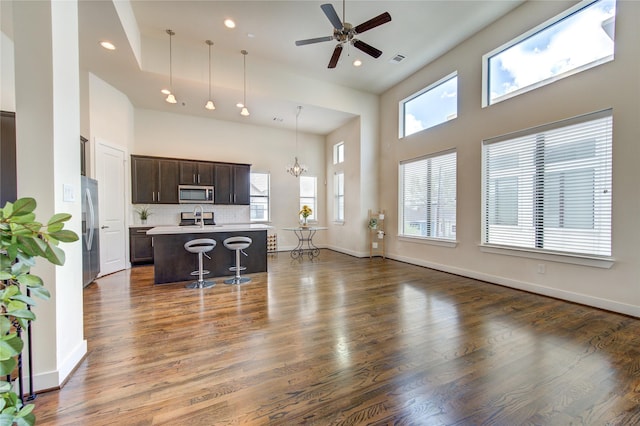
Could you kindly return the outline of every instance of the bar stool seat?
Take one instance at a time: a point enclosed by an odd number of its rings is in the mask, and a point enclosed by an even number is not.
[[[229,268],[230,271],[235,271],[235,277],[225,280],[224,283],[229,284],[242,284],[251,281],[251,278],[241,276],[239,271],[246,270],[246,267],[241,266],[240,257],[240,253],[246,256],[248,256],[243,250],[249,247],[252,242],[252,238],[241,236],[228,237],[223,242],[225,247],[230,250],[235,250],[235,254],[236,260],[235,265]]]
[[[216,282],[210,281],[205,281],[202,276],[211,272],[203,269],[203,255],[210,259],[211,259],[206,253],[214,249],[217,243],[212,239],[203,238],[191,240],[184,244],[184,248],[189,252],[198,254],[198,270],[191,272],[191,275],[198,275],[198,280],[186,285],[185,288],[209,288],[214,286]]]

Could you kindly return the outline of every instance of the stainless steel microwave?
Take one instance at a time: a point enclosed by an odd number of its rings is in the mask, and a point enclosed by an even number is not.
[[[201,203],[206,204],[214,204],[214,186],[186,185],[178,185],[178,195],[179,203],[189,204],[197,204]]]

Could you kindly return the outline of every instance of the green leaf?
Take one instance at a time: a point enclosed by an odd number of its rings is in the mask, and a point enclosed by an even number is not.
[[[34,404],[28,404],[24,406],[20,409],[20,411],[15,415],[18,417],[24,417],[31,413],[35,407]]]
[[[72,218],[71,214],[65,213],[58,213],[51,217],[47,224],[49,226],[60,223],[63,223],[68,221]]]
[[[4,413],[0,414],[0,426],[12,426],[13,424],[13,420],[14,418],[12,414]]]
[[[12,384],[9,382],[4,381],[0,381],[0,394],[3,394],[11,391],[12,387]]]
[[[32,212],[36,209],[37,204],[34,198],[29,197],[25,197],[17,200],[13,203],[13,216],[21,216]]]
[[[34,288],[30,288],[31,294],[31,295],[39,298],[44,300],[48,300],[50,297],[50,293],[46,288],[42,287],[36,287]]]
[[[28,305],[34,306],[35,305],[35,301],[30,297],[24,294],[20,294],[13,297],[12,296],[12,300],[16,300]]]
[[[13,278],[13,274],[12,274],[8,271],[3,271],[5,270],[1,271],[0,272],[0,280],[5,281],[3,280],[8,280]]]
[[[70,230],[60,230],[62,231],[52,232],[49,235],[54,238],[62,242],[73,242],[79,240],[78,235],[74,232]]]
[[[16,426],[34,426],[36,422],[36,419],[33,413],[29,413],[23,417],[19,417],[15,418]],[[34,404],[30,404],[28,405],[32,405]]]
[[[24,344],[22,340],[14,333],[12,338],[7,340],[0,339],[0,360],[6,360],[14,356],[18,355],[22,351]]]
[[[52,263],[58,265],[63,265],[65,261],[65,254],[63,250],[53,245],[49,244],[46,251],[46,259]]]
[[[43,283],[42,279],[38,276],[30,274],[22,274],[18,276],[17,275],[17,280],[20,284],[28,286],[39,286],[43,285]]]
[[[0,360],[0,374],[4,376],[6,376],[10,374],[15,368],[17,364],[17,360],[13,357],[9,357],[8,359],[4,360]]]
[[[25,309],[17,309],[19,310],[8,311],[9,314],[17,319],[21,319],[21,318],[29,320],[35,320],[35,315],[32,311]]]
[[[11,326],[11,322],[6,316],[2,315],[1,317],[0,315],[0,334],[5,335],[10,332]],[[1,373],[0,376],[2,376]]]
[[[28,213],[20,216],[16,216],[12,218],[12,222],[16,223],[25,224],[29,224],[34,222],[36,215],[33,213]]]

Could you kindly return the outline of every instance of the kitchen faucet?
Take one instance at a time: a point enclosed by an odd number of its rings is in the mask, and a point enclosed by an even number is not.
[[[198,216],[200,219],[200,227],[204,229],[204,214],[203,207],[200,205],[196,205],[193,212],[194,218],[194,224],[197,224],[198,220]],[[199,211],[199,217],[198,214],[198,209]]]

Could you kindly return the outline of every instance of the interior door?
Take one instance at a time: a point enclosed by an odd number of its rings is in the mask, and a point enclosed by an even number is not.
[[[126,200],[125,169],[126,152],[123,148],[108,144],[106,141],[96,138],[95,142],[96,152],[96,175],[98,182],[100,231],[100,275],[106,275],[126,268],[125,202]]]

